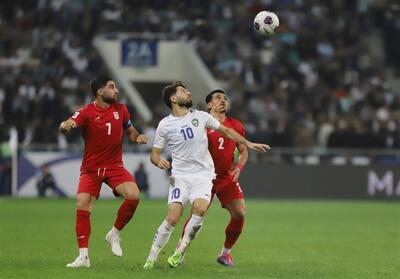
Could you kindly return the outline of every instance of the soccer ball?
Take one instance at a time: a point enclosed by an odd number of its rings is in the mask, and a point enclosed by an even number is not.
[[[279,19],[275,13],[268,11],[261,11],[255,16],[254,21],[254,29],[260,34],[268,36],[274,34],[275,30],[279,25]]]

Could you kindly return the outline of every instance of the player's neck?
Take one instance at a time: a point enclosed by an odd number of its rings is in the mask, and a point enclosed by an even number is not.
[[[221,122],[223,122],[226,118],[226,114],[224,113],[211,112],[211,115],[215,118]]]
[[[187,107],[173,106],[171,112],[174,117],[179,117],[183,116],[187,114],[189,110]]]
[[[94,102],[96,106],[100,107],[101,108],[105,109],[111,106],[110,105],[110,104],[105,102],[102,100],[98,98],[96,98]]]

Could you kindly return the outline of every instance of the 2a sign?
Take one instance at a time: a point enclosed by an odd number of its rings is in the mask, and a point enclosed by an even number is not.
[[[121,42],[121,65],[126,66],[140,68],[144,68],[154,66],[156,66],[158,62],[158,40],[153,40],[137,38],[132,38],[130,39],[126,39]]]

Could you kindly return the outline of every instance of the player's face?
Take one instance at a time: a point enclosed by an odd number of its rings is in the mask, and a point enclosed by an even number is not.
[[[212,95],[212,99],[211,100],[208,104],[208,108],[213,112],[226,113],[228,109],[228,99],[226,95],[222,93],[216,93]]]
[[[193,105],[191,96],[191,92],[190,92],[185,88],[181,86],[178,86],[177,89],[175,96],[176,94],[176,103],[181,107],[185,107],[189,108]]]
[[[118,99],[119,91],[115,83],[116,82],[109,80],[106,85],[102,88],[100,92],[100,96],[102,97],[103,101],[110,104],[116,102]]]

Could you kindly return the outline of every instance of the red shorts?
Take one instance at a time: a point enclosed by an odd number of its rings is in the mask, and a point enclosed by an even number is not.
[[[220,201],[222,207],[224,207],[231,202],[236,199],[244,199],[244,195],[241,189],[240,185],[238,181],[233,181],[230,176],[229,178],[215,179],[213,182],[212,194],[211,199],[213,199],[214,195],[218,195],[217,196]]]
[[[114,190],[116,187],[125,182],[132,182],[136,183],[135,179],[130,172],[128,172],[125,168],[121,167],[122,168],[113,169],[101,168],[97,170],[99,171],[93,172],[81,172],[77,193],[88,193],[94,196],[99,197],[102,183],[105,183]]]

